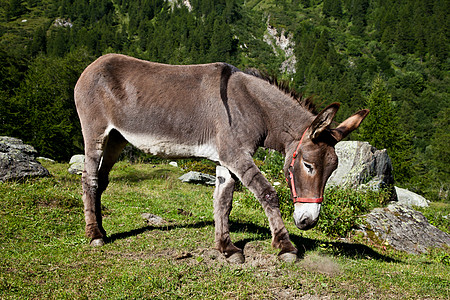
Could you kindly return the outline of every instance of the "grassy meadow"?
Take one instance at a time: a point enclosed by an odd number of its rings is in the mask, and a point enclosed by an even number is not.
[[[245,251],[246,263],[239,265],[230,264],[212,248],[214,244],[214,230],[212,197],[214,188],[183,183],[177,179],[183,171],[167,164],[133,164],[118,162],[111,173],[111,182],[103,197],[104,226],[109,236],[109,242],[102,248],[91,248],[84,234],[84,223],[80,176],[68,174],[68,164],[43,163],[53,177],[16,182],[0,183],[0,299],[272,299],[450,299],[450,282],[449,249],[434,250],[422,255],[410,255],[364,241],[362,237],[330,238],[316,229],[300,233],[289,216],[285,221],[294,243],[299,250],[299,260],[291,265],[277,260],[277,251],[271,248],[271,238],[267,220],[261,208],[245,204],[249,192],[245,190],[236,192],[231,215],[231,233],[233,241]],[[151,213],[162,217],[166,223],[159,226],[150,225],[142,218],[141,213]]]

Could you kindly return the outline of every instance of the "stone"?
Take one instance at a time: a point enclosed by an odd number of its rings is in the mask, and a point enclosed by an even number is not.
[[[406,189],[400,188],[395,186],[398,202],[401,204],[408,206],[428,207],[430,202],[430,201],[426,199],[422,196],[410,191]]]
[[[450,235],[431,225],[423,214],[407,206],[397,203],[393,203],[383,208],[377,208],[365,216],[365,220],[364,224],[360,226],[359,230],[363,232],[365,236],[374,242],[381,245],[388,245],[396,249],[410,253],[417,254],[426,252],[431,248],[450,247]]]
[[[153,225],[162,225],[167,223],[163,218],[157,215],[156,215],[149,213],[142,213],[141,215],[143,219],[148,223],[146,224]]]
[[[378,191],[383,188],[390,189],[393,195],[391,200],[396,200],[395,190],[393,186],[394,182],[392,163],[387,153],[387,149],[378,150],[367,142],[355,141],[344,141],[339,143],[334,147],[339,161],[338,167],[331,175],[327,182],[327,187],[338,186],[349,188],[356,188],[364,190],[370,189]]]
[[[177,178],[183,182],[187,183],[202,184],[215,186],[215,177],[211,175],[199,172],[193,171],[191,171]]]
[[[174,167],[178,167],[178,163],[176,161],[173,161],[169,162],[169,164],[170,165]]]
[[[79,154],[71,157],[69,164],[68,172],[72,174],[81,175],[84,169],[84,155]]]
[[[43,161],[49,163],[56,163],[56,161],[52,159],[44,157],[37,157],[38,162],[39,161]]]
[[[16,138],[4,136],[0,136],[0,181],[2,182],[10,180],[19,180],[31,177],[44,177],[50,175],[49,171],[42,166],[36,159],[37,152],[31,145],[24,144],[22,140]]]

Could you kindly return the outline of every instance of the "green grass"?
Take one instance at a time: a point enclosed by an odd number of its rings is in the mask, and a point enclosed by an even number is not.
[[[448,299],[450,283],[449,250],[435,250],[423,255],[409,255],[367,243],[360,238],[334,239],[316,230],[300,232],[289,217],[284,221],[302,257],[296,264],[286,264],[276,258],[277,251],[270,247],[271,239],[266,218],[259,206],[251,207],[243,204],[248,199],[248,191],[236,192],[231,219],[231,236],[238,246],[243,247],[247,262],[241,265],[231,265],[213,251],[214,233],[212,199],[213,187],[185,184],[177,180],[182,171],[166,164],[129,164],[121,162],[113,168],[110,185],[103,197],[104,224],[111,241],[102,248],[91,248],[84,236],[84,223],[80,176],[68,174],[66,164],[45,164],[53,177],[0,184],[0,299],[7,299],[108,299],[139,298],[170,299],[181,298],[204,299],[265,299],[298,298],[309,295],[328,298],[407,299]],[[148,211],[164,218],[168,222],[159,228],[146,224],[140,215]]]

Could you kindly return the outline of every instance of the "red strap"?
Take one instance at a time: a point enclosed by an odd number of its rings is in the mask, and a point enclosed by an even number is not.
[[[293,158],[291,163],[290,166],[293,167],[294,163],[295,160],[298,154],[298,151],[303,141],[305,135],[309,128],[309,127],[307,128],[306,129],[302,135],[302,136],[296,149],[293,154]]]
[[[302,136],[296,149],[293,154],[293,158],[289,168],[289,173],[291,189],[293,197],[293,203],[319,203],[319,204],[323,202],[323,197],[317,198],[304,198],[298,197],[295,186],[294,177],[293,172],[292,174],[291,168],[293,168],[295,160],[298,154],[298,151],[302,143],[304,137],[309,128],[308,126],[304,132]]]
[[[293,203],[317,203],[319,204],[323,202],[323,197],[317,198],[302,198],[296,197],[298,198],[294,198]]]

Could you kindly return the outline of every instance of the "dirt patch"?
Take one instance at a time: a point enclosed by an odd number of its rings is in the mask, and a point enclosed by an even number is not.
[[[313,253],[308,255],[302,260],[300,262],[301,266],[308,271],[315,272],[332,276],[338,275],[342,273],[341,267],[334,261],[329,257]]]
[[[158,253],[158,256],[170,257],[177,261],[190,262],[200,262],[208,264],[213,264],[222,263],[231,264],[227,260],[224,255],[217,250],[212,248],[206,248],[202,249],[198,249],[190,252],[183,252],[171,250],[166,250]],[[261,247],[257,244],[247,243],[244,249],[245,262],[239,265],[244,268],[247,267],[270,268],[276,268],[279,263],[276,254],[266,254],[261,251]]]

